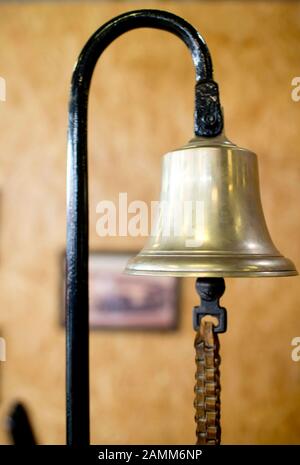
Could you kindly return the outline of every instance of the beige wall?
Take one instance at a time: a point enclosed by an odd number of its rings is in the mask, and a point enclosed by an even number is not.
[[[211,49],[225,113],[227,134],[233,141],[258,153],[264,210],[273,239],[283,253],[293,258],[300,269],[299,238],[300,219],[299,158],[300,103],[290,100],[291,78],[300,75],[300,4],[273,2],[91,2],[90,4],[0,4],[0,74],[7,80],[7,102],[0,102],[1,231],[0,236],[0,331],[7,341],[7,363],[1,363],[0,442],[7,443],[2,420],[14,399],[24,399],[30,408],[40,443],[63,443],[65,433],[64,362],[64,331],[59,326],[59,256],[65,245],[65,163],[68,90],[73,64],[83,44],[99,25],[118,13],[144,6],[165,8],[184,17],[198,27]],[[186,142],[192,136],[193,70],[189,54],[179,40],[163,32],[146,30],[132,32],[114,43],[98,65],[93,81],[90,110],[90,183],[91,245],[95,248],[135,249],[143,245],[143,239],[100,239],[95,232],[95,206],[100,199],[116,199],[118,192],[128,191],[131,199],[156,199],[159,191],[161,154]],[[224,443],[300,443],[300,364],[291,361],[291,339],[300,335],[300,295],[298,278],[264,279],[228,279],[223,303],[229,310],[229,331],[221,336],[222,354],[222,419]],[[181,322],[179,331],[168,334],[93,332],[91,339],[91,389],[92,439],[94,443],[194,443],[193,405],[194,359],[191,308],[197,301],[192,280],[184,280],[181,304]]]

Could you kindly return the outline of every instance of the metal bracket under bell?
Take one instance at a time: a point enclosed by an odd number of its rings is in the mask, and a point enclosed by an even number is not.
[[[203,317],[207,316],[216,317],[218,321],[218,325],[214,326],[214,333],[222,333],[226,332],[227,326],[227,310],[219,305],[219,301],[225,290],[225,283],[223,278],[197,278],[196,283],[196,289],[198,294],[201,298],[201,306],[195,306],[193,310],[193,326],[195,331],[198,331]]]

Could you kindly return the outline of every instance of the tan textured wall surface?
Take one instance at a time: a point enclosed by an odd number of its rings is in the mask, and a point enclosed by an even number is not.
[[[7,80],[7,102],[0,102],[0,172],[1,176],[0,267],[0,331],[7,341],[7,362],[1,364],[0,421],[0,443],[8,442],[2,423],[9,406],[16,398],[27,401],[41,443],[63,443],[65,435],[64,401],[64,332],[59,326],[59,255],[65,245],[65,178],[67,107],[69,84],[74,61],[85,41],[98,26],[118,13],[143,6],[166,8],[184,17],[198,27],[210,46],[225,112],[227,135],[235,142],[256,151],[259,156],[262,197],[266,217],[273,239],[283,253],[293,258],[300,269],[299,237],[300,225],[299,205],[300,199],[299,156],[300,103],[291,101],[291,78],[300,75],[300,5],[296,3],[250,2],[160,2],[57,4],[0,5],[0,74]],[[93,82],[90,110],[91,244],[94,248],[135,249],[143,245],[143,239],[99,239],[95,232],[95,206],[100,199],[116,199],[118,192],[128,191],[130,199],[156,199],[159,191],[161,154],[186,142],[192,136],[193,70],[189,54],[178,39],[160,31],[139,30],[124,36],[111,46],[97,67]],[[229,332],[221,336],[222,354],[222,419],[224,443],[300,443],[300,364],[291,361],[291,339],[300,335],[299,278],[229,279],[223,303],[229,310]],[[180,330],[167,335],[117,332],[93,333],[91,339],[91,385],[92,439],[94,443],[194,443],[193,405],[194,359],[191,308],[197,302],[192,279],[183,282]]]

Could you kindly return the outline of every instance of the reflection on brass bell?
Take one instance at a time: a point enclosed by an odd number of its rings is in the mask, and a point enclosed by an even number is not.
[[[260,196],[258,175],[257,158],[254,153],[235,145],[221,135],[213,138],[195,137],[186,146],[165,155],[163,161],[163,172],[160,205],[156,221],[151,236],[142,251],[127,264],[126,270],[127,274],[213,277],[240,276],[289,276],[298,274],[294,265],[289,259],[282,256],[272,242],[264,218]]]

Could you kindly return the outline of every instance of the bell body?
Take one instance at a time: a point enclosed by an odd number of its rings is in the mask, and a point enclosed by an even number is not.
[[[180,149],[166,154],[163,159],[163,173],[160,204],[151,236],[143,250],[127,264],[126,272],[130,274],[216,277],[233,276],[285,276],[298,274],[292,262],[281,255],[272,242],[265,221],[260,198],[257,159],[256,155],[250,151],[236,146],[220,135],[213,139],[196,138]]]

